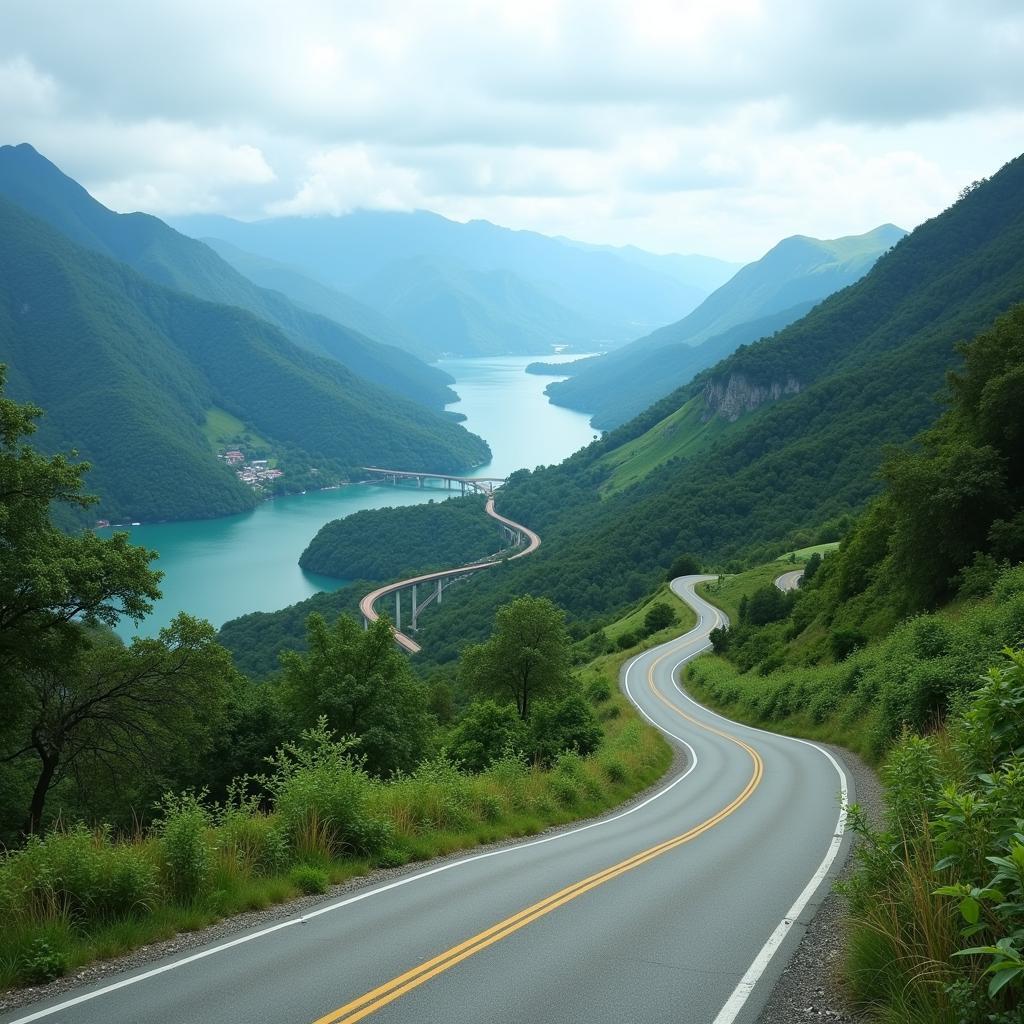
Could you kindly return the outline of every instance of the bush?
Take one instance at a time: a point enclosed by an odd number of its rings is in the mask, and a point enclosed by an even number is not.
[[[648,609],[644,619],[644,627],[647,634],[655,633],[672,625],[677,621],[677,615],[669,604],[662,602],[657,602]]]
[[[636,634],[632,632],[625,632],[617,638],[616,645],[619,650],[628,650],[637,644],[638,638]]]
[[[301,864],[293,867],[288,876],[290,882],[303,893],[307,895],[313,895],[325,893],[329,886],[329,878],[326,871],[309,864]]]
[[[390,842],[392,830],[388,822],[371,817],[368,804],[372,785],[361,760],[351,752],[358,742],[353,738],[335,739],[322,717],[315,728],[303,731],[299,743],[288,743],[278,749],[270,762],[274,770],[272,774],[260,779],[272,797],[275,812],[279,819],[293,851],[302,858],[321,857],[330,859],[348,853],[374,853]]]
[[[609,700],[612,695],[612,689],[607,680],[602,677],[597,677],[590,682],[586,688],[586,696],[593,704],[600,704]]]
[[[234,861],[244,873],[252,875],[269,875],[282,871],[289,861],[288,837],[278,816],[266,815],[251,807],[233,808],[224,811],[217,832],[221,854]]]
[[[212,859],[208,838],[210,814],[204,803],[205,791],[198,793],[190,791],[180,795],[166,794],[161,803],[161,813],[154,826],[159,837],[165,883],[173,898],[182,902],[192,902],[207,889],[212,870]]]
[[[523,750],[527,741],[527,730],[515,707],[510,704],[500,705],[492,700],[480,700],[470,705],[451,734],[450,751],[453,758],[469,771],[479,772],[507,750]]]
[[[3,914],[28,918],[36,921],[66,919],[82,924],[95,921],[104,921],[149,910],[157,898],[159,887],[157,867],[137,846],[113,844],[108,827],[93,833],[80,824],[67,831],[53,830],[44,839],[33,835],[22,850],[7,855],[0,864],[0,910]]]
[[[67,951],[52,943],[45,938],[40,937],[35,940],[23,955],[18,966],[18,974],[25,983],[44,983],[64,975],[70,967],[70,957]]]
[[[566,751],[574,751],[585,756],[597,749],[601,739],[601,729],[590,706],[581,694],[573,692],[559,700],[535,702],[529,723],[531,752],[537,761],[546,765],[552,764],[560,754]]]

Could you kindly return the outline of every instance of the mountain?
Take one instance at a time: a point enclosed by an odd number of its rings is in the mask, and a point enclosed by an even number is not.
[[[759,260],[741,269],[686,317],[582,366],[571,379],[552,383],[546,390],[554,403],[592,413],[594,425],[606,429],[625,423],[652,403],[741,346],[773,333],[800,318],[822,299],[862,278],[879,256],[898,242],[907,233],[892,225],[883,225],[866,234],[825,241],[797,235],[783,240]]]
[[[348,326],[379,342],[404,350],[422,360],[436,359],[436,350],[378,311],[296,267],[250,253],[220,239],[205,238],[201,240],[244,276],[261,287],[282,293],[302,308]]]
[[[563,311],[561,324],[528,353],[544,353],[563,336],[578,337],[583,344],[614,343],[634,338],[646,328],[674,321],[698,306],[708,289],[683,278],[675,257],[624,258],[618,251],[583,246],[527,231],[515,231],[482,221],[459,223],[429,212],[356,211],[340,217],[286,217],[247,223],[220,217],[198,216],[177,219],[174,223],[192,236],[220,238],[246,251],[293,265],[366,302],[371,301],[362,288],[372,281],[376,299],[392,267],[413,261],[422,267],[433,265],[441,275],[504,273],[518,279],[509,289],[511,305],[498,305],[488,331],[499,338],[506,322],[515,327],[521,316],[520,299],[525,296],[545,307],[555,302]],[[458,308],[462,300],[458,295],[444,297],[442,309]],[[707,277],[708,265],[694,264],[696,277]],[[396,292],[408,287],[404,274],[396,282]],[[564,313],[573,313],[577,319],[571,331]],[[449,345],[444,352],[472,355],[472,350],[457,351]],[[727,264],[717,270],[724,277],[732,270]]]
[[[475,271],[417,258],[392,264],[358,287],[359,296],[409,332],[418,331],[419,338],[439,354],[472,353],[476,355],[529,354],[551,351],[553,344],[587,345],[596,337],[602,337],[602,325],[586,320],[519,276],[506,270]]]
[[[452,377],[393,346],[382,344],[337,320],[308,311],[279,292],[256,286],[206,245],[176,231],[157,218],[143,214],[116,214],[92,198],[88,192],[27,144],[0,147],[0,194],[47,222],[76,243],[127,264],[152,281],[215,303],[240,307],[281,328],[297,345],[336,359],[360,376],[439,410],[457,398],[449,387]]]
[[[519,593],[546,595],[568,609],[576,622],[594,623],[647,592],[678,553],[689,552],[716,569],[742,558],[766,559],[792,547],[840,537],[851,513],[863,507],[881,485],[876,474],[886,445],[905,442],[935,419],[946,373],[959,365],[958,344],[987,329],[1001,314],[1024,300],[1024,157],[1018,157],[884,254],[860,281],[830,297],[774,337],[743,348],[628,423],[557,466],[514,474],[502,489],[498,507],[505,514],[536,529],[545,540],[541,550],[496,577],[474,581],[421,621],[420,640],[433,658],[447,658],[470,636],[483,633],[496,605]],[[609,481],[633,463],[632,480],[610,489]],[[664,435],[659,453],[644,447],[659,431]]]
[[[280,328],[241,308],[208,302],[153,283],[123,263],[77,245],[13,203],[0,198],[0,362],[9,365],[9,396],[46,409],[37,439],[48,451],[74,448],[93,465],[88,487],[102,499],[94,514],[108,519],[198,518],[240,511],[253,506],[256,497],[216,455],[209,429],[213,423],[235,423],[279,462],[288,477],[298,472],[336,474],[363,464],[391,464],[435,470],[462,470],[487,459],[488,445],[444,416],[363,380],[337,361],[297,346]]]

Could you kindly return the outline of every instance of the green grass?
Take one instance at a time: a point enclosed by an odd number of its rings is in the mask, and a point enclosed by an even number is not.
[[[614,642],[626,632],[635,633],[643,627],[644,619],[651,606],[660,602],[669,604],[676,613],[678,622],[664,630],[645,639],[636,649],[643,649],[687,631],[696,624],[697,618],[692,609],[675,594],[667,582],[660,586],[656,592],[640,601],[617,620],[604,628],[605,634]]]
[[[257,433],[247,428],[241,420],[224,410],[217,407],[211,407],[206,414],[206,420],[203,426],[203,432],[213,452],[221,452],[225,449],[237,444],[268,452],[272,446]]]
[[[619,652],[583,669],[608,676],[611,686],[591,698],[604,732],[600,746],[591,756],[563,755],[549,771],[508,758],[476,776],[448,764],[389,781],[365,780],[365,819],[386,823],[388,842],[375,855],[332,856],[311,831],[289,840],[271,868],[259,855],[282,829],[284,818],[249,808],[233,828],[212,816],[200,820],[196,834],[210,866],[200,890],[188,901],[176,901],[169,895],[167,839],[154,834],[117,840],[108,833],[54,832],[42,844],[0,857],[0,989],[46,981],[99,959],[112,957],[245,911],[262,909],[323,888],[324,879],[335,885],[381,866],[396,866],[468,849],[480,844],[529,835],[608,811],[660,778],[670,765],[673,752],[657,730],[641,721],[617,687],[618,667],[628,654]],[[127,864],[139,870],[141,899],[119,903],[116,912],[103,909],[113,867]]]
[[[622,490],[643,479],[670,459],[690,456],[706,448],[727,426],[720,418],[715,417],[705,423],[701,422],[703,402],[700,396],[695,396],[644,434],[605,455],[599,464],[611,473],[602,488],[602,494],[609,495]]]
[[[791,556],[798,562],[805,562],[815,553],[825,556],[826,554],[836,550],[839,546],[839,542],[832,542],[805,547],[780,556],[779,561],[787,561]]]

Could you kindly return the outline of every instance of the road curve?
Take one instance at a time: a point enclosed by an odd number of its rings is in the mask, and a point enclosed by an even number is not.
[[[777,577],[774,582],[776,587],[781,591],[786,592],[794,590],[798,588],[800,580],[804,573],[804,568],[790,571]]]
[[[677,685],[678,667],[707,648],[709,633],[725,616],[694,593],[695,576],[673,581],[673,589],[697,610],[700,623],[687,634],[633,658],[623,671],[622,687],[643,715],[686,752],[686,766],[649,797],[603,819],[520,843],[465,856],[361,890],[306,914],[223,942],[0,1017],[7,1024],[44,1020],[59,1024],[185,1024],[348,1024],[365,1018],[380,1022],[478,1024],[482,1022],[751,1024],[845,854],[844,815],[838,796],[849,796],[844,770],[831,754],[816,745],[731,723],[688,698]]]
[[[427,583],[472,573],[502,564],[497,560],[472,563],[455,568],[421,575],[382,586],[364,596],[360,602],[360,611],[368,621],[376,621],[380,616],[375,608],[376,602],[386,596],[414,584]],[[534,531],[499,514],[495,509],[493,495],[489,495],[485,505],[486,514],[504,525],[522,532],[527,538],[527,546],[515,554],[508,557],[510,561],[533,553],[541,544],[541,539]],[[396,643],[409,653],[418,653],[422,648],[408,635],[393,627],[393,631]]]

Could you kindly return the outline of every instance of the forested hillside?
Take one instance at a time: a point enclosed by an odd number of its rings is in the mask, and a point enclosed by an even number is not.
[[[546,390],[554,403],[591,413],[594,425],[608,430],[629,420],[663,396],[743,345],[770,335],[799,319],[822,299],[862,278],[878,257],[906,234],[894,225],[883,225],[866,234],[825,241],[797,235],[783,240],[759,260],[742,268],[684,319],[660,329],[583,366],[569,380],[552,383]]]
[[[127,264],[151,281],[211,302],[243,308],[283,330],[296,345],[338,360],[351,371],[390,390],[438,409],[455,399],[450,376],[395,347],[372,339],[347,324],[296,305],[280,293],[256,286],[205,245],[174,230],[157,218],[140,213],[121,215],[107,209],[28,144],[0,147],[0,194],[51,225],[79,245]]]
[[[934,419],[945,373],[959,364],[956,344],[971,337],[1024,296],[1024,157],[964,194],[956,205],[922,226],[882,259],[862,281],[825,301],[810,314],[775,337],[742,350],[634,421],[555,467],[514,474],[499,494],[498,509],[538,530],[545,546],[498,577],[474,581],[423,622],[424,650],[450,657],[454,638],[480,628],[492,604],[510,593],[543,593],[567,608],[578,621],[594,621],[647,591],[677,553],[690,551],[714,566],[818,539],[837,539],[843,517],[862,507],[878,489],[877,471],[885,444],[905,441]],[[601,489],[613,469],[605,461],[610,452],[623,451],[691,400],[696,410],[689,430],[704,432],[689,450],[685,430],[677,442],[688,454],[655,465],[637,482],[602,499]]]
[[[447,568],[491,555],[500,549],[504,543],[494,520],[485,514],[483,496],[473,495],[420,505],[360,511],[326,524],[319,530],[299,559],[300,566],[309,571],[340,578],[380,581]]]
[[[8,364],[11,395],[36,402],[49,410],[37,436],[48,450],[75,449],[95,466],[90,482],[101,499],[95,514],[104,518],[198,518],[249,509],[256,499],[216,457],[202,429],[211,409],[221,409],[238,418],[275,446],[286,472],[314,467],[337,475],[354,466],[381,462],[432,470],[460,470],[486,459],[487,444],[443,416],[364,382],[341,364],[296,346],[277,328],[242,309],[205,302],[149,282],[126,265],[80,248],[9,202],[0,199],[0,362]]]

